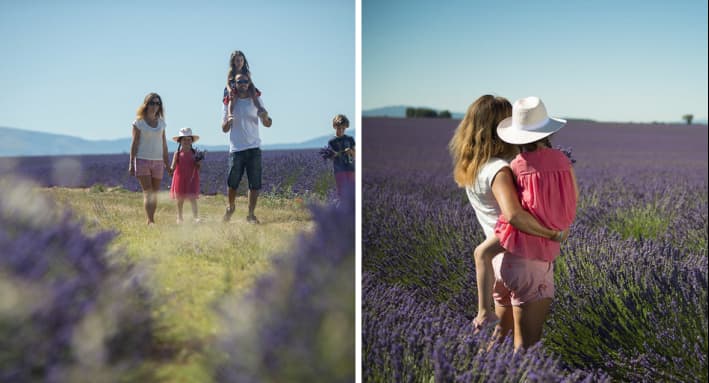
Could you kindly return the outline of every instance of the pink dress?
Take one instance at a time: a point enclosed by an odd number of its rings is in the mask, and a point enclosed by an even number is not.
[[[178,159],[173,176],[172,183],[170,189],[170,197],[173,199],[190,199],[199,197],[200,189],[200,185],[199,170],[197,169],[195,160],[192,151],[180,151],[178,155]]]
[[[544,226],[557,230],[564,230],[568,228],[575,218],[577,201],[571,169],[571,163],[563,152],[548,147],[530,152],[522,152],[509,164],[515,176],[522,207],[530,213]],[[560,243],[544,238],[524,233],[518,230],[508,223],[501,214],[495,228],[495,233],[501,244],[508,252],[521,257],[551,262],[560,254]]]

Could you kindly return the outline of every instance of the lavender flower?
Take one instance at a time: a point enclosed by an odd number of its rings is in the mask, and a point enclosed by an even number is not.
[[[196,162],[198,162],[204,160],[206,156],[207,151],[206,149],[202,150],[196,147],[195,146],[195,151],[194,158]]]
[[[572,149],[571,147],[565,148],[561,146],[555,146],[555,149],[559,150],[565,154],[572,164],[576,163],[576,161],[572,156]]]
[[[338,154],[328,146],[324,146],[326,147],[321,148],[318,153],[323,160],[327,160],[333,158]]]

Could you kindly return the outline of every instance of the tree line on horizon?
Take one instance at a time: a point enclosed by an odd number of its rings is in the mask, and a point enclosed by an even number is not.
[[[448,110],[444,110],[439,112],[435,110],[430,108],[420,107],[407,107],[405,112],[406,118],[452,118],[452,114]],[[686,123],[687,125],[691,125],[694,118],[694,114],[686,114],[681,117]],[[587,121],[593,121],[592,119]]]
[[[436,110],[429,108],[422,108],[406,107],[406,117],[409,118],[451,118],[452,114],[447,110],[445,110],[438,112]]]

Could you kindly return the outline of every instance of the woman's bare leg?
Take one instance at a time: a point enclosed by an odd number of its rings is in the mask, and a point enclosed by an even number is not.
[[[511,335],[513,331],[514,327],[513,310],[512,306],[501,306],[495,305],[495,311],[497,316],[500,320],[495,328],[492,340],[489,344],[487,349],[490,350],[495,343],[501,343],[506,337]]]
[[[152,189],[151,197],[151,202],[149,206],[150,210],[150,218],[152,222],[154,222],[154,218],[157,206],[157,197],[160,187],[161,179],[153,178],[151,179]]]
[[[516,351],[521,347],[527,348],[535,344],[540,340],[544,323],[548,314],[552,299],[550,298],[545,298],[540,300],[513,307],[514,325],[514,345]]]
[[[151,204],[153,191],[152,180],[151,176],[139,176],[137,177],[143,191],[144,203],[144,209],[146,213],[147,221],[148,224],[154,223],[154,210],[151,215]]]

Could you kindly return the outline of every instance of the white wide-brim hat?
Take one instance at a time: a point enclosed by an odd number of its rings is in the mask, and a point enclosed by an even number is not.
[[[507,143],[520,145],[534,142],[544,138],[554,133],[560,129],[566,124],[566,120],[549,117],[544,104],[538,97],[527,97],[517,100],[513,105],[512,116],[505,119],[500,122],[497,127],[497,133],[500,138]]]
[[[199,136],[197,135],[192,134],[192,132],[191,128],[187,127],[180,129],[179,134],[178,136],[172,137],[173,141],[178,142],[181,137],[190,136],[192,137],[194,143],[195,142],[199,140]]]

